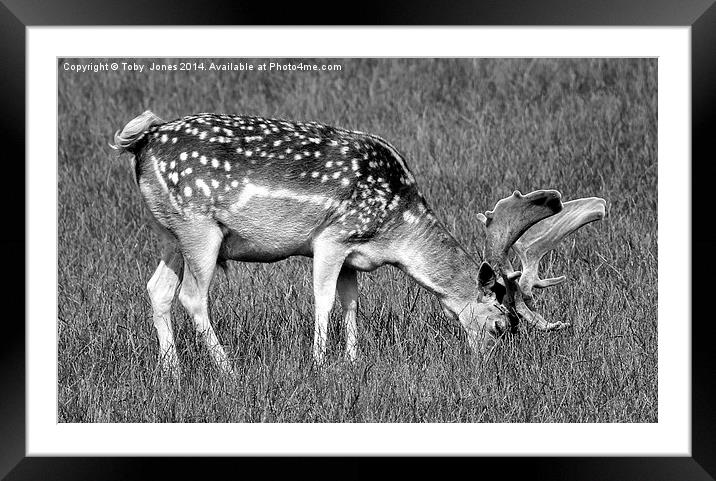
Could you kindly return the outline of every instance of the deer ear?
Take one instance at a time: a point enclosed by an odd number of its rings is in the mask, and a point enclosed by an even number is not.
[[[491,291],[496,282],[496,276],[494,271],[489,262],[483,261],[479,268],[478,277],[478,286],[481,290],[486,291]]]

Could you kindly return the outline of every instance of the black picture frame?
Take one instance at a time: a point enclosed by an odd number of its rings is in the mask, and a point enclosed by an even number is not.
[[[161,470],[164,477],[229,470],[235,474],[281,469],[295,474],[340,473],[340,478],[356,478],[384,471],[385,459],[260,459],[92,458],[26,457],[25,422],[25,328],[19,319],[24,319],[25,259],[33,253],[25,249],[25,210],[18,209],[18,199],[25,199],[25,164],[15,159],[25,159],[25,28],[29,26],[98,25],[417,25],[690,26],[692,37],[692,257],[698,259],[698,269],[692,264],[692,279],[672,279],[667,282],[686,282],[692,285],[692,457],[618,457],[520,458],[404,459],[396,461],[404,475],[411,473],[458,473],[460,469],[483,475],[495,469],[503,476],[526,475],[540,479],[704,480],[716,478],[716,414],[713,382],[716,363],[712,344],[716,338],[714,325],[702,301],[709,296],[710,286],[706,278],[716,263],[710,252],[716,244],[710,194],[711,180],[716,178],[711,144],[716,106],[716,7],[712,0],[604,1],[552,0],[547,1],[505,0],[481,3],[464,0],[447,5],[436,2],[403,0],[389,3],[370,0],[344,12],[333,3],[319,1],[308,4],[298,2],[278,8],[270,2],[235,0],[193,2],[186,0],[126,0],[122,2],[70,0],[0,0],[0,56],[2,60],[0,138],[5,155],[6,179],[13,179],[3,184],[5,227],[0,234],[0,242],[7,262],[19,264],[12,275],[6,275],[3,345],[0,351],[0,475],[10,480],[41,479],[112,479],[145,478],[151,470]],[[687,328],[689,319],[660,319],[660,322],[678,322]],[[8,313],[7,306],[17,306],[19,312]],[[669,202],[666,192],[659,202]],[[689,167],[688,159],[683,159],[685,169]]]

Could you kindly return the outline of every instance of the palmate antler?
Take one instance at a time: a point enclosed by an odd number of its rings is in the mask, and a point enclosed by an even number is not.
[[[556,191],[535,191],[525,196],[516,191],[513,195],[498,202],[493,210],[477,216],[484,223],[486,231],[486,241],[484,258],[501,273],[506,290],[503,303],[515,312],[520,321],[524,321],[541,330],[554,330],[570,326],[565,322],[548,322],[539,314],[534,312],[533,289],[550,287],[565,281],[565,276],[540,280],[538,272],[539,262],[545,254],[556,247],[563,238],[588,223],[605,218],[606,203],[604,199],[594,197],[580,199],[562,203],[560,194]],[[510,247],[514,249],[521,263],[522,271],[515,271],[508,256]]]
[[[556,248],[563,238],[587,224],[605,218],[606,202],[603,198],[589,197],[563,203],[563,210],[559,213],[543,220],[529,228],[512,246],[521,263],[521,275],[519,279],[519,285],[522,296],[528,308],[533,309],[533,288],[545,288],[560,284],[566,280],[565,276],[540,280],[538,270],[540,261],[546,253]]]

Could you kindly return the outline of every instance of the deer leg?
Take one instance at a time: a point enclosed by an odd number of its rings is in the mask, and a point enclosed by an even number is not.
[[[340,271],[337,282],[337,289],[338,295],[343,311],[346,342],[346,348],[345,355],[351,361],[355,361],[357,357],[357,329],[356,322],[358,293],[357,274],[354,269],[344,266]]]
[[[313,279],[315,306],[315,322],[313,352],[315,361],[319,364],[323,362],[325,355],[329,316],[335,300],[337,280],[345,258],[345,253],[342,247],[333,243],[319,241],[314,244]]]
[[[179,296],[180,301],[192,318],[197,332],[202,338],[209,351],[211,358],[219,369],[226,373],[233,373],[232,368],[210,322],[208,307],[208,292],[215,268],[219,249],[223,236],[220,229],[215,225],[205,229],[195,229],[188,239],[184,236],[180,237],[181,243],[184,249],[185,270]]]
[[[163,371],[169,372],[176,378],[179,373],[179,364],[174,339],[170,315],[171,304],[182,274],[183,258],[173,244],[166,244],[163,250],[160,263],[147,285],[153,312],[153,323],[156,330],[159,343],[159,364]]]

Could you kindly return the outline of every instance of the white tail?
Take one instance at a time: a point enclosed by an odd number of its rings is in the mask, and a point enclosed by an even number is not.
[[[164,123],[164,121],[155,115],[151,111],[147,110],[127,123],[121,131],[117,131],[114,136],[114,144],[110,144],[110,147],[117,150],[129,151],[135,143],[143,137],[152,126]]]
[[[217,263],[227,260],[271,262],[297,255],[312,257],[315,310],[314,356],[319,363],[324,357],[329,314],[337,294],[343,308],[346,333],[346,356],[356,358],[357,271],[370,271],[388,263],[399,267],[440,298],[447,313],[462,322],[472,346],[477,348],[509,327],[517,282],[507,282],[511,302],[502,305],[498,297],[501,287],[491,264],[473,259],[439,222],[418,189],[414,177],[396,149],[378,136],[323,125],[249,116],[200,114],[165,123],[148,111],[131,121],[115,138],[116,146],[135,155],[138,185],[164,242],[161,262],[148,284],[163,366],[177,373],[178,363],[169,313],[175,291],[180,284],[179,300],[191,315],[219,368],[230,372],[230,363],[209,322],[207,301],[209,285]],[[503,273],[508,271],[502,255],[492,255],[497,250],[505,253],[533,224],[562,210],[559,192],[539,191],[499,204],[487,223],[494,250],[486,253],[494,258]]]
[[[146,134],[151,127],[164,123],[164,121],[155,115],[151,111],[147,110],[127,123],[121,131],[117,131],[114,136],[114,144],[110,143],[109,145],[112,149],[117,150],[121,153],[125,152],[134,153],[142,148],[141,141],[146,140]],[[135,174],[135,182],[138,182],[139,174],[137,169],[136,156],[131,157],[132,170]]]

